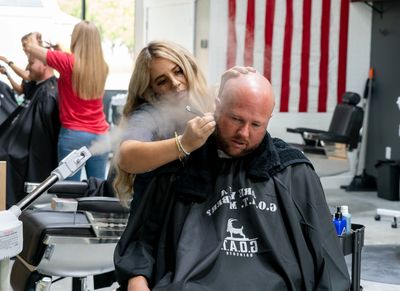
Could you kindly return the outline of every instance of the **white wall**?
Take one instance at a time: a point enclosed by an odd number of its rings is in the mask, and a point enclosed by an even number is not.
[[[210,20],[210,0],[197,0],[195,10],[196,10],[195,15],[195,44],[194,55],[195,55],[199,65],[203,72],[205,73],[209,71],[209,42]]]
[[[168,40],[176,42],[182,45],[190,51],[194,53],[195,23],[195,0],[135,0],[135,50],[136,54],[149,42],[152,40]]]

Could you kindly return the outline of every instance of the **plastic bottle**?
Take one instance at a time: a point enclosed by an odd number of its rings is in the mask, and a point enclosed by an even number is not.
[[[341,207],[341,211],[343,219],[346,221],[346,233],[348,236],[351,232],[351,215],[348,210],[348,206],[346,205],[342,205]]]
[[[337,235],[340,236],[344,235],[346,232],[346,222],[343,218],[342,216],[341,207],[339,206],[338,205],[334,220],[333,221],[336,231]]]

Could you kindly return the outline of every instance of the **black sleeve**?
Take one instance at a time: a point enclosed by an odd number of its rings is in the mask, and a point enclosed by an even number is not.
[[[315,290],[349,290],[350,282],[348,270],[344,258],[343,252],[340,246],[339,241],[333,226],[331,214],[328,207],[323,189],[319,178],[313,169],[308,165],[304,164],[300,164],[292,167],[291,184],[291,188],[297,191],[290,191],[297,194],[293,196],[296,207],[303,224],[307,227],[305,233],[311,251],[314,255],[315,275]]]
[[[142,275],[148,278],[150,285],[153,285],[152,279],[154,278],[155,267],[154,266],[162,231],[168,219],[167,218],[171,209],[173,201],[172,193],[171,189],[173,186],[174,175],[170,174],[156,176],[148,186],[137,208],[131,212],[126,229],[116,247],[114,254],[114,261],[117,280],[123,289],[125,288],[129,279],[137,275]]]
[[[52,144],[57,144],[59,132],[61,126],[57,101],[57,97],[55,95],[56,92],[40,92],[44,94],[42,95],[40,101],[38,104],[38,109],[39,115],[37,116],[41,119],[41,124],[46,132],[49,139],[51,140]]]

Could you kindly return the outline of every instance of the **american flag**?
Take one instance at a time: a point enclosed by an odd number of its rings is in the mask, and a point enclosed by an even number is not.
[[[276,108],[281,112],[326,112],[332,110],[336,104],[341,102],[341,97],[346,89],[346,82],[350,0],[226,0],[228,9],[227,68],[237,65],[253,66],[272,82],[277,100]]]

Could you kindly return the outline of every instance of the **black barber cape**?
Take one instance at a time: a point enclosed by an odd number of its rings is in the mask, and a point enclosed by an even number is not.
[[[124,289],[129,278],[135,275],[143,275],[149,278],[151,290],[224,290],[228,291],[243,290],[348,290],[350,285],[349,277],[343,254],[333,227],[329,211],[319,179],[306,158],[298,150],[290,148],[282,140],[270,138],[268,134],[260,147],[249,156],[235,159],[219,158],[213,141],[209,140],[205,147],[192,153],[184,168],[170,166],[160,170],[147,189],[135,214],[130,221],[116,249],[114,258],[118,280]]]
[[[4,123],[3,122],[11,113],[17,106],[17,104],[14,93],[10,86],[9,86],[5,83],[1,81],[0,82],[0,124]]]
[[[42,182],[48,177],[53,169],[57,167],[58,163],[57,154],[57,142],[60,125],[57,101],[57,79],[53,77],[43,82],[37,84],[32,81],[33,87],[30,95],[26,95],[27,100],[15,110],[19,110],[18,114],[3,122],[8,125],[0,127],[0,160],[7,162],[7,209],[15,204],[24,197],[24,182]]]

